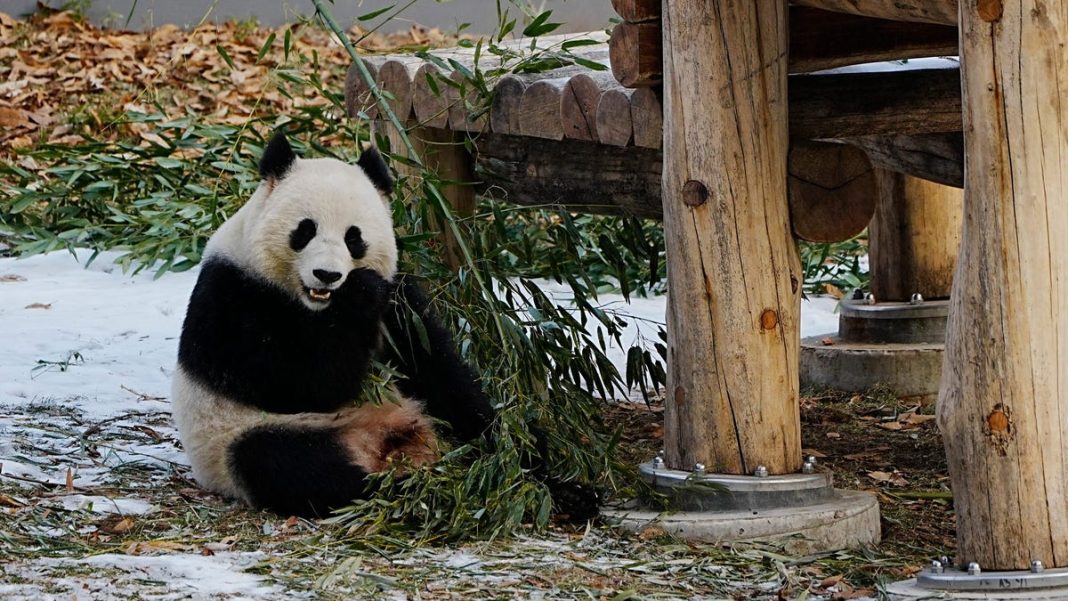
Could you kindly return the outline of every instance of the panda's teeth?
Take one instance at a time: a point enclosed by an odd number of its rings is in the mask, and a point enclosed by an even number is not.
[[[328,301],[331,296],[331,290],[321,289],[308,288],[307,291],[308,295],[314,300],[322,302]]]

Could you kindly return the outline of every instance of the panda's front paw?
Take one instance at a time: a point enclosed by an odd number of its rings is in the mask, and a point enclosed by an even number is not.
[[[549,490],[553,503],[553,511],[557,519],[572,523],[582,523],[595,518],[599,514],[600,496],[597,490],[591,486],[573,482],[567,482],[552,478],[547,478],[545,483]]]
[[[359,268],[351,271],[344,285],[347,292],[346,297],[369,310],[380,310],[385,308],[390,294],[390,283],[380,275],[372,270],[365,268]]]

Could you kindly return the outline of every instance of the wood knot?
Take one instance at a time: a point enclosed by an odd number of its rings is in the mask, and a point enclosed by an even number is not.
[[[997,408],[989,414],[987,418],[987,424],[992,434],[993,433],[1007,433],[1010,427],[1010,420],[1008,414],[999,408]]]
[[[686,401],[686,389],[682,386],[676,386],[674,393],[674,401],[676,406],[684,406]]]
[[[978,0],[977,5],[977,11],[980,18],[987,23],[994,23],[1001,19],[1003,12],[1003,0]]]
[[[709,197],[709,192],[707,188],[702,182],[695,180],[689,180],[684,184],[683,191],[683,202],[688,206],[693,207],[697,207],[706,203]]]
[[[778,317],[776,312],[771,309],[765,309],[760,316],[760,322],[762,330],[770,330],[775,328],[778,324]]]

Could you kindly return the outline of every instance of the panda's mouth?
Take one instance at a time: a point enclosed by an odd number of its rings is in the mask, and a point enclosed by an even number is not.
[[[322,303],[330,302],[329,301],[332,295],[332,290],[327,289],[304,287],[304,292],[313,302]]]

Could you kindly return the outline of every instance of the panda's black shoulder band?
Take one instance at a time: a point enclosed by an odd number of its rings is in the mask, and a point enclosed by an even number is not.
[[[278,132],[270,140],[259,163],[259,172],[264,179],[282,179],[292,166],[297,157],[283,132]]]
[[[393,180],[388,167],[384,161],[382,156],[374,146],[364,149],[356,163],[364,172],[378,190],[384,194],[391,194],[393,191]]]

